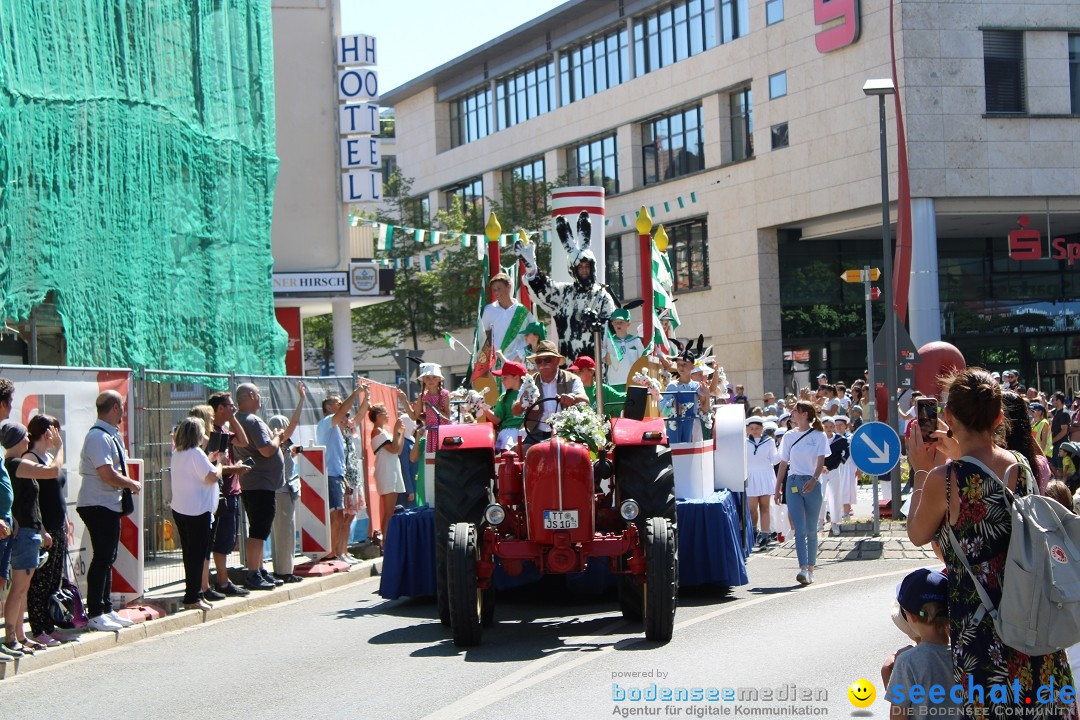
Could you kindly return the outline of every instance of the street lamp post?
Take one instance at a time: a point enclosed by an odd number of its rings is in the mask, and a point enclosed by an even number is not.
[[[885,334],[885,379],[886,399],[884,411],[886,423],[896,428],[897,405],[895,395],[898,385],[898,367],[896,319],[893,303],[893,253],[890,221],[886,116],[885,101],[886,96],[895,94],[895,87],[891,79],[868,79],[863,86],[863,92],[869,96],[877,96],[879,108],[879,128],[882,228],[884,285],[883,289],[885,317],[883,330]],[[892,518],[897,519],[901,517],[901,482],[899,464],[891,472]],[[871,390],[876,394],[876,387]]]

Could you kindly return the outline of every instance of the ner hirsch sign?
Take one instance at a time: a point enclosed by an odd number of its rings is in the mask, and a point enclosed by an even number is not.
[[[349,287],[348,272],[341,271],[337,272],[323,272],[273,273],[273,288],[275,294],[319,294],[328,295],[348,293]]]

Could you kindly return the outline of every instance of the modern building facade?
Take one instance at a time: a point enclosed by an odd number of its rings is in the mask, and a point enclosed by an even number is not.
[[[886,0],[678,0],[674,2],[574,0],[382,96],[396,114],[396,161],[434,211],[456,194],[483,206],[512,175],[607,187],[607,278],[629,299],[640,294],[634,215],[643,204],[668,231],[683,335],[705,334],[732,382],[745,384],[752,398],[823,370],[838,379],[860,377],[866,362],[862,288],[839,280],[842,269],[882,264],[878,103],[861,90],[866,80],[890,77],[890,9]],[[1080,1],[1060,0],[1035,5],[982,2],[902,2],[893,11],[898,85],[906,127],[913,233],[909,329],[916,346],[940,338],[957,344],[971,363],[1020,367],[1025,382],[1055,389],[1074,379],[1080,356],[1080,284],[1076,271],[1080,243]],[[897,220],[897,128],[891,99],[887,104],[892,233]]]

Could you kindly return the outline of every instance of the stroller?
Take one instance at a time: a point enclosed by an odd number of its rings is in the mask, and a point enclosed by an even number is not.
[[[1075,494],[1080,487],[1080,442],[1067,441],[1062,443],[1059,449],[1059,454],[1062,458],[1063,470],[1063,478],[1069,489],[1070,493]]]

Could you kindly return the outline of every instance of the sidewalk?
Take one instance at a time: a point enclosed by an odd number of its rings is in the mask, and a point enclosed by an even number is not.
[[[207,611],[182,609],[183,584],[170,586],[145,597],[141,605],[117,610],[119,614],[137,623],[116,633],[82,630],[73,632],[80,639],[0,665],[0,680],[152,637],[258,609],[302,598],[357,582],[381,574],[382,558],[376,557],[351,566],[341,562],[323,563],[325,574],[309,576],[299,583],[283,585],[273,590],[255,591],[245,597],[229,597],[213,603],[213,608]]]
[[[886,519],[880,521],[880,536],[872,537],[873,495],[872,486],[859,486],[856,504],[853,508],[854,518],[840,524],[840,535],[833,535],[831,525],[826,523],[824,532],[819,532],[817,559],[835,561],[889,559],[925,559],[932,562],[937,560],[930,545],[919,547],[908,541],[905,521]],[[796,558],[795,542],[789,536],[785,543],[770,545],[762,554],[785,558]]]

